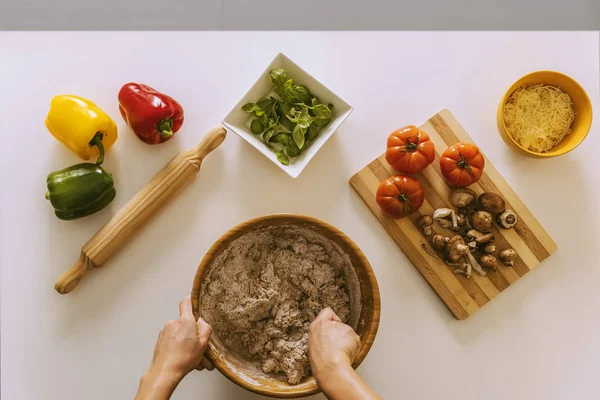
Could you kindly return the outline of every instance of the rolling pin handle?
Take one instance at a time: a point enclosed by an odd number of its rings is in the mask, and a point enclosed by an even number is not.
[[[204,158],[211,152],[217,148],[226,138],[226,130],[221,126],[216,126],[207,132],[202,141],[195,147],[191,151],[192,155],[187,160],[191,162],[197,166],[199,166]]]
[[[56,280],[55,285],[55,290],[61,294],[66,294],[71,292],[78,284],[87,270],[88,259],[86,255],[82,252],[78,261],[71,268],[66,271]]]

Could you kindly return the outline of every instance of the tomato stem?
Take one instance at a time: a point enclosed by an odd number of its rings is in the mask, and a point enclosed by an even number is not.
[[[473,177],[474,177],[474,174],[471,167],[468,163],[467,161],[461,153],[459,151],[459,155],[460,159],[457,161],[457,165],[459,168],[466,169],[469,174]]]
[[[416,150],[419,137],[415,137],[415,142],[410,143],[410,138],[407,138],[405,148],[406,148],[405,152],[413,152]]]

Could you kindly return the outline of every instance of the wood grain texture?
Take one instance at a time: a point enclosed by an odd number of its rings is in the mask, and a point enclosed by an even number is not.
[[[512,209],[519,215],[519,221],[513,229],[505,230],[494,227],[495,244],[501,249],[510,247],[515,249],[519,256],[513,267],[499,266],[496,271],[489,271],[485,277],[474,273],[471,279],[453,273],[453,268],[446,265],[441,259],[430,256],[423,248],[422,244],[428,245],[427,241],[415,224],[421,214],[432,214],[435,209],[442,207],[451,207],[447,198],[451,189],[446,183],[441,173],[439,165],[440,154],[448,147],[458,142],[474,143],[468,134],[448,110],[442,110],[419,128],[429,135],[436,148],[436,161],[415,177],[423,187],[425,195],[425,202],[421,209],[408,218],[394,220],[384,215],[375,201],[376,192],[380,182],[398,173],[385,161],[385,153],[374,160],[350,179],[350,184],[397,244],[457,319],[465,319],[478,310],[556,251],[557,245],[543,228],[490,162],[486,159],[484,174],[479,181],[469,187],[477,193],[490,192],[497,193],[505,199],[508,208]],[[452,232],[434,224],[434,231],[451,237]]]
[[[121,210],[82,247],[79,261],[61,275],[55,283],[55,288],[59,293],[64,294],[71,292],[84,276],[87,270],[101,267],[164,205],[178,192],[192,180],[200,170],[200,166],[206,155],[218,147],[225,140],[226,132],[223,127],[215,127],[208,132],[200,143],[194,148],[177,154],[153,177],[151,181],[134,196]]]
[[[249,232],[267,226],[295,225],[309,228],[337,243],[350,258],[359,279],[361,292],[361,311],[356,331],[361,340],[361,347],[352,367],[357,368],[365,358],[375,339],[378,330],[381,310],[378,284],[370,264],[363,253],[353,241],[338,229],[318,219],[296,214],[274,214],[256,218],[235,226],[219,238],[206,253],[199,266],[193,284],[191,298],[195,318],[200,318],[200,290],[204,276],[212,262],[232,241]],[[233,382],[244,388],[262,395],[281,398],[293,398],[311,395],[320,391],[313,377],[306,377],[298,385],[291,385],[284,381],[276,379],[263,373],[238,356],[228,351],[213,335],[205,355],[220,372]]]

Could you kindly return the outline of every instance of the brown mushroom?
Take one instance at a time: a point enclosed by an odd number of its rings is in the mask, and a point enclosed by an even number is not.
[[[480,265],[473,255],[469,252],[470,253],[466,254],[466,259],[473,269],[477,271],[479,275],[484,276],[486,275],[486,273],[482,266]]]
[[[498,263],[497,258],[493,255],[489,254],[485,254],[480,257],[480,264],[485,268],[495,269],[497,267]]]
[[[493,254],[495,253],[497,249],[495,245],[493,244],[488,244],[483,248],[484,253],[489,254]]]
[[[466,274],[467,278],[470,278],[472,274],[472,268],[471,264],[467,262],[466,265]]]
[[[489,212],[485,211],[477,211],[472,215],[471,220],[471,224],[474,229],[483,233],[487,233],[491,232],[492,224],[493,220],[492,216]]]
[[[455,232],[459,232],[465,224],[465,218],[462,216],[456,213],[455,212],[456,224],[456,225],[450,228],[451,230]]]
[[[434,249],[440,251],[442,251],[446,249],[447,243],[449,240],[449,238],[439,234],[435,234],[431,239],[431,244]]]
[[[429,215],[423,215],[418,218],[417,223],[417,224],[421,229],[424,234],[424,235],[428,236],[432,234],[432,229],[431,225],[433,224],[433,218]]]
[[[507,209],[502,212],[497,218],[497,222],[502,228],[509,229],[515,226],[518,220],[518,218],[515,212],[511,210]]]
[[[467,279],[470,279],[471,277],[471,270],[469,265],[467,264],[466,263],[466,268],[458,268],[454,269],[453,273],[456,274],[461,274],[465,275]]]
[[[470,189],[464,188],[457,188],[451,192],[449,196],[449,200],[452,205],[457,208],[466,207],[470,205],[474,201],[476,197],[476,193]]]
[[[457,210],[458,214],[464,217],[464,215],[467,215],[470,211],[471,210],[467,207],[459,207]]]
[[[464,262],[462,263],[459,262],[455,263],[450,262],[446,261],[445,264],[449,266],[454,266],[452,267],[460,268],[466,270],[468,264]]]
[[[466,236],[477,244],[485,244],[491,241],[494,237],[491,233],[485,233],[485,234],[475,229],[472,229],[467,232]]]
[[[453,262],[457,262],[464,256],[470,253],[469,247],[465,245],[464,239],[460,235],[456,235],[449,239],[447,246],[447,255],[449,260]]]
[[[470,278],[471,277],[472,269],[469,263],[467,262],[461,262],[463,263],[457,262],[454,263],[450,262],[446,262],[446,265],[451,266],[456,268],[453,271],[454,274],[462,274],[466,276],[466,278]]]
[[[459,235],[455,235],[451,237],[450,237],[447,244],[450,245],[457,243],[465,244],[464,238]]]
[[[448,208],[439,208],[434,211],[433,215],[433,219],[438,222],[441,227],[445,228],[452,228],[455,224],[456,219],[455,212]]]
[[[514,264],[514,260],[516,259],[517,255],[516,251],[512,249],[505,249],[500,253],[499,257],[502,262],[507,266],[513,266]]]
[[[462,250],[456,250],[456,252],[448,253],[448,259],[453,262],[457,262],[464,256],[461,254]],[[463,247],[468,250],[468,247],[464,245],[457,245]]]
[[[486,211],[493,213],[502,213],[505,209],[505,202],[503,198],[497,194],[493,193],[486,192],[481,194],[478,199],[478,203],[480,208]]]

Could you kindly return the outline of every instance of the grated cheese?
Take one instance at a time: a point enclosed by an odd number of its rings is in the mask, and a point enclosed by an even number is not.
[[[509,135],[525,148],[537,152],[545,152],[550,150],[562,141],[571,131],[571,125],[575,116],[573,104],[569,95],[557,87],[541,84],[532,86],[518,88],[509,98],[504,107],[504,121]]]

